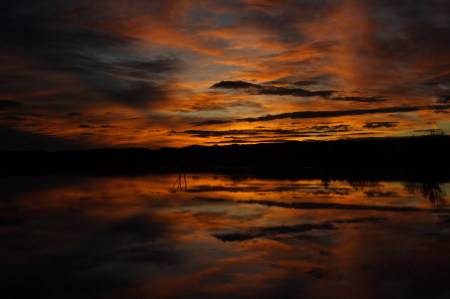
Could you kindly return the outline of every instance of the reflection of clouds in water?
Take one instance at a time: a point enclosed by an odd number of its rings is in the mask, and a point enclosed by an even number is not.
[[[335,184],[337,180],[323,179],[320,184],[302,183],[290,183],[285,185],[281,185],[275,181],[270,181],[266,184],[257,184],[250,180],[235,180],[240,183],[218,185],[214,184],[195,185],[186,191],[190,193],[226,192],[235,193],[247,193],[252,192],[258,195],[264,196],[268,193],[285,192],[294,192],[297,194],[305,194],[321,196],[330,196],[335,195],[346,196],[350,195],[350,186],[353,190],[353,192],[364,191],[367,197],[385,198],[406,197],[395,190],[387,190],[383,191],[380,189],[385,189],[385,185],[376,180],[363,180],[354,178],[352,179],[347,179],[348,186],[342,185],[339,187],[332,187],[331,184]],[[433,206],[445,206],[446,202],[444,196],[447,194],[442,189],[442,183],[426,181],[403,182],[404,190],[411,193],[420,192]],[[367,191],[363,190],[370,189]]]
[[[250,240],[256,238],[264,237],[281,240],[285,238],[289,238],[289,234],[295,234],[319,230],[335,230],[339,228],[332,223],[343,224],[370,223],[379,223],[387,220],[387,218],[381,217],[364,217],[366,218],[342,219],[328,221],[321,224],[299,224],[288,226],[283,225],[267,227],[252,227],[243,232],[224,233],[212,234],[217,239],[226,242],[238,242]],[[301,240],[301,237],[294,235],[297,239]],[[315,238],[308,237],[306,239],[312,240]]]
[[[186,191],[190,193],[213,192],[263,192],[284,192],[291,191],[310,190],[314,190],[318,187],[307,184],[290,184],[287,186],[277,186],[273,183],[268,185],[252,184],[249,186],[225,185],[226,186],[210,185],[195,185],[190,188]],[[325,194],[329,194],[331,192],[321,191]],[[320,192],[318,191],[310,191],[313,192]]]
[[[448,287],[442,274],[448,266],[446,259],[450,256],[448,251],[444,249],[445,245],[427,241],[422,234],[413,234],[411,230],[416,225],[404,220],[395,225],[377,230],[366,230],[362,232],[358,230],[348,231],[345,241],[335,251],[336,263],[330,270],[337,276],[352,283],[352,288],[346,288],[346,284],[327,284],[327,290],[316,289],[317,293],[325,297],[329,295],[333,298],[439,298],[448,292]],[[432,229],[429,223],[423,222],[423,229]],[[346,292],[344,296],[334,295]]]
[[[239,241],[244,241],[253,239],[259,237],[263,237],[269,235],[301,233],[313,230],[332,230],[336,228],[329,222],[321,224],[300,224],[289,226],[258,227],[250,228],[244,232],[213,234],[214,237],[219,240],[232,242]]]
[[[155,266],[164,267],[181,263],[182,259],[181,251],[176,249],[176,243],[168,237],[170,230],[170,224],[159,215],[150,214],[133,216],[121,222],[90,235],[87,240],[74,244],[69,248],[64,248],[64,244],[60,243],[60,237],[55,236],[46,243],[44,252],[23,249],[18,252],[37,254],[38,259],[25,266],[19,278],[11,279],[2,275],[2,281],[8,285],[8,289],[12,292],[8,298],[18,298],[33,297],[37,294],[46,298],[66,297],[67,293],[73,298],[112,292],[118,289],[126,288],[134,285],[141,275],[140,272]],[[66,233],[70,235],[73,230],[84,229],[73,224],[72,227],[65,227]],[[34,242],[38,242],[42,239],[37,236]],[[23,288],[24,283],[28,288]]]
[[[262,205],[268,207],[277,207],[290,209],[307,210],[344,210],[367,211],[374,211],[397,212],[442,212],[438,209],[425,209],[413,207],[403,206],[383,206],[347,204],[336,203],[316,202],[289,202],[273,201],[251,200],[238,200],[233,203],[240,204],[255,204]],[[213,198],[195,197],[194,200],[200,201],[204,201],[214,203],[222,203],[226,202],[230,203],[234,201],[218,198]]]
[[[226,186],[221,189],[207,188],[199,198],[188,192],[171,193],[169,189],[176,178],[177,174],[136,177],[34,177],[23,179],[29,186],[20,194],[20,179],[0,182],[7,199],[0,203],[0,236],[4,245],[0,249],[3,260],[0,275],[2,288],[17,292],[9,298],[40,295],[50,298],[64,297],[69,298],[224,298],[296,298],[301,294],[306,298],[391,298],[439,298],[448,289],[442,274],[449,267],[448,236],[441,233],[448,219],[445,209],[429,209],[423,205],[413,205],[401,186],[382,181],[383,190],[355,190],[343,181],[334,181],[330,189],[325,189],[320,181],[235,180],[239,192],[228,192],[229,177],[197,175],[196,186]],[[254,188],[265,190],[261,200],[253,200]],[[230,240],[240,234],[245,237],[239,242],[221,242],[220,237]],[[322,277],[311,278],[317,269],[321,269]],[[399,205],[391,204],[390,198],[397,200]],[[346,196],[339,195],[346,189]],[[278,190],[290,190],[288,194]]]

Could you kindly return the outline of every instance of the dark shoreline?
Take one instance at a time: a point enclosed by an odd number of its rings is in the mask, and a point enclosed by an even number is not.
[[[141,148],[119,149],[101,149],[78,151],[50,152],[40,151],[26,151],[20,152],[0,151],[0,175],[78,174],[125,175],[152,173],[178,172],[201,173],[210,172],[248,175],[296,177],[300,175],[316,177],[351,175],[358,173],[363,176],[385,176],[394,178],[421,176],[431,176],[448,179],[450,171],[450,137],[441,136],[437,137],[410,138],[387,140],[354,140],[317,142],[292,142],[267,144],[214,146],[190,146],[183,148],[163,148],[156,150]]]

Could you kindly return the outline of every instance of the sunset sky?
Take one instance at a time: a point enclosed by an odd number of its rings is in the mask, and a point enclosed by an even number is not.
[[[431,129],[450,130],[450,0],[202,0],[95,0],[3,0],[0,7],[0,150],[63,150],[114,147],[146,147],[151,148],[240,143],[281,142],[289,140],[331,140],[351,138],[422,135]]]

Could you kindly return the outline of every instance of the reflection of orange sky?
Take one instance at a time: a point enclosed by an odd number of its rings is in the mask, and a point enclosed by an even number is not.
[[[10,91],[0,93],[0,100],[13,100],[24,104],[20,108],[0,110],[0,125],[35,134],[47,135],[78,142],[89,147],[139,147],[186,146],[192,144],[218,143],[227,139],[217,137],[199,138],[182,133],[174,134],[168,133],[195,129],[208,130],[246,130],[261,126],[274,129],[298,129],[327,124],[348,124],[352,134],[334,132],[328,136],[292,137],[266,134],[267,140],[331,140],[350,137],[379,137],[397,135],[414,135],[413,130],[437,128],[436,123],[447,119],[447,114],[426,110],[412,113],[372,114],[358,116],[293,120],[289,119],[255,123],[229,123],[195,128],[192,123],[208,120],[226,120],[299,111],[325,111],[367,109],[404,106],[424,106],[435,103],[437,94],[446,92],[448,85],[422,86],[425,82],[439,78],[445,80],[448,76],[448,55],[438,44],[429,44],[430,51],[397,46],[405,43],[401,38],[410,32],[408,27],[388,14],[378,13],[374,5],[358,0],[316,8],[313,4],[286,11],[282,9],[291,5],[290,1],[244,1],[240,4],[219,4],[212,1],[168,1],[154,9],[152,5],[137,0],[129,1],[98,1],[97,5],[109,13],[93,19],[89,8],[69,11],[49,23],[56,27],[66,24],[75,28],[91,29],[120,38],[129,39],[130,44],[121,48],[119,54],[97,53],[99,61],[124,61],[129,57],[144,59],[175,57],[180,63],[165,73],[154,73],[143,79],[137,74],[118,74],[105,68],[108,87],[96,88],[98,78],[84,78],[82,74],[61,70],[57,66],[44,64],[36,57],[24,51],[2,50],[8,59],[0,69],[1,75],[17,76],[7,84]],[[302,97],[271,95],[255,95],[242,90],[209,90],[210,86],[223,80],[243,80],[256,84],[285,79],[289,82],[315,80],[320,83],[312,86],[299,86],[309,90],[335,90],[335,96],[385,97],[386,102],[366,103],[330,100],[314,96]],[[163,91],[163,96],[148,94],[148,99],[137,105],[126,99],[119,100],[105,90],[109,88],[134,88],[132,83],[153,84]],[[365,129],[364,125],[370,122],[396,122],[396,126]],[[248,141],[263,140],[257,136],[246,136]],[[82,114],[75,117],[65,117],[74,112]],[[393,47],[383,49],[382,41]],[[92,129],[80,128],[84,125],[91,125]],[[393,50],[403,48],[405,53]],[[286,82],[285,87],[295,88]],[[237,139],[245,138],[236,134]]]
[[[264,180],[205,174],[187,174],[188,192],[171,189],[177,174],[128,177],[99,177],[53,176],[10,179],[9,184],[4,180],[0,219],[24,219],[18,226],[1,227],[0,234],[9,245],[1,248],[0,254],[9,267],[3,269],[16,269],[15,276],[40,266],[36,258],[64,256],[81,248],[94,256],[113,251],[112,260],[100,261],[89,268],[90,277],[105,274],[99,270],[109,263],[116,265],[108,271],[136,279],[132,284],[104,294],[106,298],[142,298],[151,294],[164,298],[181,298],[188,294],[198,294],[199,298],[222,295],[238,298],[243,294],[255,296],[278,291],[279,287],[291,283],[288,289],[300,287],[311,295],[328,297],[331,293],[338,298],[359,298],[362,290],[370,298],[387,276],[395,280],[398,275],[411,275],[400,270],[413,260],[413,280],[423,276],[419,270],[430,267],[420,261],[425,255],[427,263],[435,266],[448,257],[446,235],[439,235],[444,226],[437,223],[439,213],[336,209],[295,209],[247,203],[251,200],[285,203],[333,203],[350,205],[431,208],[430,203],[419,195],[406,192],[400,182],[381,182],[377,184],[349,183],[345,181],[331,181],[327,189],[320,180]],[[214,238],[213,234],[251,231],[258,228],[327,223],[331,221],[335,229],[262,235],[242,242],[224,242]],[[147,250],[173,250],[181,261],[171,261],[172,264],[155,266],[151,260],[141,263],[127,262],[132,249],[147,245]],[[332,221],[367,218],[384,218],[381,222],[342,223]],[[314,269],[323,271],[323,279],[311,278],[308,273]],[[385,260],[389,260],[400,268],[390,269]],[[379,197],[369,197],[367,193],[386,194]],[[317,239],[301,239],[297,236],[309,236]],[[217,200],[203,201],[197,197]],[[430,235],[438,241],[430,241]],[[216,187],[222,191],[212,191]]]

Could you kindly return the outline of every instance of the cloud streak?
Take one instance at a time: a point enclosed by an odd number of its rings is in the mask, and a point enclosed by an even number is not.
[[[235,121],[244,122],[252,122],[267,121],[290,118],[291,119],[323,118],[350,116],[370,114],[400,113],[420,111],[423,110],[450,109],[450,105],[429,105],[431,106],[413,107],[392,107],[384,108],[366,109],[352,110],[330,111],[312,111],[296,112],[286,113],[275,115],[269,115],[263,116],[256,118],[250,118],[238,119]]]
[[[205,137],[203,138],[222,136],[245,136],[264,135],[260,137],[265,137],[273,135],[287,135],[292,136],[297,135],[308,136],[308,134],[327,133],[348,132],[348,125],[338,125],[334,126],[320,126],[308,127],[301,129],[260,129],[238,130],[213,131],[211,130],[186,130],[181,132],[173,131],[168,132],[171,133],[181,133],[190,134],[194,137]],[[214,122],[209,122],[208,125],[215,124]]]
[[[245,118],[232,120],[236,122],[256,122],[277,120],[286,119],[301,119],[324,118],[329,118],[361,115],[374,114],[403,113],[427,110],[443,110],[450,109],[450,105],[431,105],[427,106],[421,106],[399,107],[392,107],[369,109],[348,110],[328,111],[306,111],[285,113],[273,115],[269,115],[253,118]],[[199,126],[211,124],[212,119],[204,122],[196,122],[195,125]],[[383,122],[370,125],[367,128],[375,126],[377,124],[382,126],[388,124],[394,124],[395,122]]]
[[[286,95],[298,97],[311,97],[318,96],[324,98],[329,98],[333,94],[337,92],[333,90],[311,91],[299,88],[289,88],[270,86],[264,86],[256,84],[249,83],[241,81],[222,81],[215,84],[209,88],[216,89],[242,89],[250,94],[257,95],[271,95],[286,96]]]
[[[395,127],[397,126],[398,122],[370,122],[372,123],[367,123],[362,127],[371,129],[374,128],[380,128],[384,127],[388,128]]]

